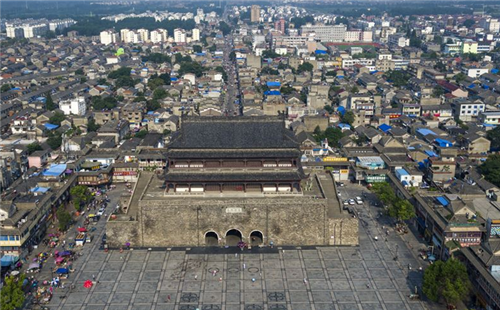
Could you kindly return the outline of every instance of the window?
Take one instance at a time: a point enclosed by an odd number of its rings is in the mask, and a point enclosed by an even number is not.
[[[0,241],[8,241],[8,236],[4,235],[1,235],[0,237]]]

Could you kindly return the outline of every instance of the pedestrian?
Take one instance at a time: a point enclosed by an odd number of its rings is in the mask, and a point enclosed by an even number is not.
[[[198,278],[198,275],[197,274],[194,276],[195,280],[199,279]]]
[[[247,264],[243,263],[243,269],[246,269],[246,265]]]
[[[170,302],[171,298],[171,297],[169,294],[167,297],[167,302]]]
[[[303,280],[305,285],[306,284],[307,286],[307,279],[305,278]]]
[[[220,277],[219,280],[220,283],[222,281],[222,277]]]
[[[235,258],[238,257],[238,253],[235,253]]]
[[[254,278],[252,278],[251,281],[254,282],[257,280]]]
[[[95,282],[96,277],[93,273],[92,276],[92,277]]]
[[[367,283],[366,286],[369,290],[370,286],[369,283],[368,285]]]

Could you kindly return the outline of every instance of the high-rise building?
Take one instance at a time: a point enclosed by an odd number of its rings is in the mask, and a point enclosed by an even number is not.
[[[149,30],[145,29],[138,29],[137,32],[139,37],[139,41],[142,42],[148,42],[149,40]]]
[[[31,23],[23,24],[24,39],[25,38],[31,38],[44,35],[48,30],[48,24],[43,22],[37,23],[39,22],[35,23]]]
[[[7,37],[12,38],[20,38],[24,37],[24,33],[22,25],[18,24],[6,24],[6,33]]]
[[[192,41],[199,41],[200,39],[200,30],[198,28],[194,28],[192,31]]]
[[[275,30],[279,31],[283,34],[285,34],[285,22],[284,18],[281,18],[275,22]]]
[[[252,5],[251,8],[251,22],[259,22],[260,18],[260,6],[258,5]]]
[[[174,30],[174,42],[179,43],[186,43],[186,32],[184,29],[178,28]]]
[[[157,29],[150,32],[150,41],[153,43],[157,43],[166,42],[168,37],[168,33],[167,30],[163,29]]]
[[[107,30],[100,32],[100,43],[106,45],[116,43],[118,40],[118,34],[113,30]]]
[[[130,32],[130,30],[125,28],[126,29],[121,29],[120,32],[120,38],[122,42],[125,42],[128,35],[128,32]]]

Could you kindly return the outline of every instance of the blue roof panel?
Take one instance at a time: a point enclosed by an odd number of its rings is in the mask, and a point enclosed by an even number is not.
[[[436,200],[443,206],[448,206],[449,204],[448,200],[444,197],[442,196],[438,196],[440,197],[436,197]]]

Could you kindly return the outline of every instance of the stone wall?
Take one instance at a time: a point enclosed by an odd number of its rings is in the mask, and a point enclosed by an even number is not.
[[[215,232],[219,238],[219,245],[225,245],[225,235],[230,230],[235,229],[241,232],[244,242],[250,243],[250,234],[255,231],[261,232],[263,236],[263,243],[268,246],[271,241],[276,245],[358,245],[358,220],[349,217],[341,219],[328,219],[326,201],[322,199],[315,199],[304,197],[290,198],[234,199],[206,199],[172,198],[164,200],[145,200],[140,202],[138,221],[111,221],[107,223],[107,235],[109,246],[116,247],[129,242],[134,246],[149,247],[204,246],[206,232]],[[337,237],[331,239],[332,234]]]
[[[359,219],[350,217],[346,218],[339,218],[329,219],[329,231],[330,235],[328,236],[329,240],[328,245],[349,245],[353,246],[355,245],[359,245]]]
[[[106,222],[106,232],[107,244],[112,248],[118,248],[124,246],[128,241],[133,246],[142,246],[142,240],[141,227],[140,222],[136,221],[129,221],[114,220]]]

